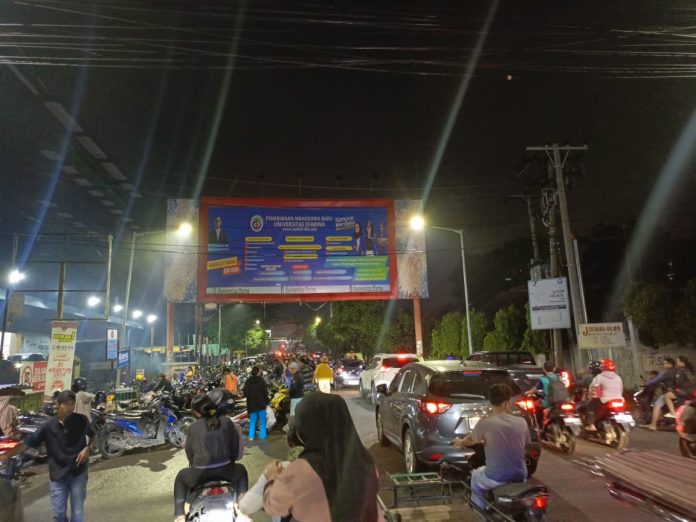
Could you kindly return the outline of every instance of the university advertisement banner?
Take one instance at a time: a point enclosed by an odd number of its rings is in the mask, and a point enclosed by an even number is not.
[[[531,320],[531,328],[535,330],[571,328],[569,299],[566,278],[554,278],[528,281],[528,289]]]
[[[616,323],[603,323],[581,324],[579,328],[578,337],[579,347],[582,349],[617,349],[626,348],[626,339],[623,328],[623,323],[618,322]]]
[[[208,254],[199,258],[198,300],[214,302],[225,301],[274,301],[342,299],[388,299],[398,297],[393,200],[311,201],[208,198],[201,200],[199,219],[199,247]]]
[[[20,384],[32,387],[33,391],[37,392],[44,391],[45,387],[47,368],[47,361],[36,361],[34,362],[28,362],[22,363],[19,371],[20,373]]]
[[[50,340],[51,344],[50,348],[46,374],[45,395],[50,396],[54,390],[65,390],[71,387],[77,329],[78,323],[69,321],[53,321]]]
[[[107,329],[107,341],[106,360],[113,360],[117,359],[118,355],[118,329]]]

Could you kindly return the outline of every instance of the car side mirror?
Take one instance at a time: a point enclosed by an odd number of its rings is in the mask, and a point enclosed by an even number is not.
[[[377,393],[380,393],[386,395],[390,394],[388,392],[388,390],[386,384],[379,384],[376,388]]]

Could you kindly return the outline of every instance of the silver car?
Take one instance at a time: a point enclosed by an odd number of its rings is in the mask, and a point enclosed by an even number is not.
[[[403,450],[406,468],[409,473],[420,471],[429,465],[438,465],[445,461],[456,464],[468,464],[478,448],[454,448],[450,442],[471,432],[480,419],[490,414],[491,410],[488,394],[490,386],[497,383],[507,384],[512,389],[516,403],[513,414],[523,417],[528,423],[533,443],[528,450],[527,463],[529,476],[534,473],[540,453],[535,415],[527,400],[520,395],[520,390],[506,370],[486,364],[455,361],[428,361],[408,364],[399,371],[388,387],[380,384],[375,416],[379,441],[384,445],[392,443]]]

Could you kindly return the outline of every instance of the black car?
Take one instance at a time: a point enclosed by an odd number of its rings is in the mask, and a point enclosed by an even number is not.
[[[338,364],[334,370],[334,388],[337,390],[343,387],[350,386],[358,387],[360,382],[360,375],[364,367],[364,362],[356,359],[344,359]]]
[[[472,431],[477,422],[492,412],[487,392],[492,384],[505,383],[513,390],[515,405],[513,414],[524,418],[528,423],[533,444],[528,450],[527,460],[528,472],[531,477],[536,469],[540,451],[536,420],[529,400],[522,396],[520,389],[506,370],[486,364],[455,361],[427,361],[408,364],[399,371],[387,389],[385,385],[379,385],[376,412],[377,433],[380,443],[384,445],[392,443],[403,450],[406,468],[409,473],[417,472],[429,465],[438,465],[445,461],[456,464],[468,464],[476,448],[455,448],[449,443],[456,438],[465,436]]]

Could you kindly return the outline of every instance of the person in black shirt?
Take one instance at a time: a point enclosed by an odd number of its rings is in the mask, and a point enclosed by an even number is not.
[[[173,388],[171,383],[163,372],[159,376],[159,381],[153,390],[155,393],[160,391],[168,393],[173,393]]]
[[[223,415],[219,415],[215,403],[206,395],[201,395],[192,401],[192,411],[199,418],[190,425],[186,441],[185,450],[190,466],[179,471],[175,480],[174,490],[175,522],[185,522],[185,511],[188,511],[187,498],[193,488],[206,481],[218,480],[232,483],[238,496],[248,490],[248,477],[246,467],[234,462],[242,456],[240,452],[239,435],[231,420]]]
[[[267,435],[267,429],[266,408],[269,403],[268,392],[268,388],[264,378],[260,375],[261,371],[258,366],[254,366],[251,371],[251,377],[244,383],[244,396],[246,397],[247,409],[249,416],[249,430],[248,437],[250,441],[254,441],[256,423],[258,419],[259,427],[259,440],[264,440]]]
[[[89,446],[91,438],[94,434],[89,420],[83,415],[74,413],[75,403],[75,393],[69,390],[60,393],[57,398],[58,409],[56,415],[46,422],[20,446],[0,456],[0,460],[5,460],[27,449],[27,445],[36,448],[45,442],[48,456],[50,498],[54,522],[67,522],[67,505],[69,497],[71,511],[70,522],[83,522],[88,474]]]

